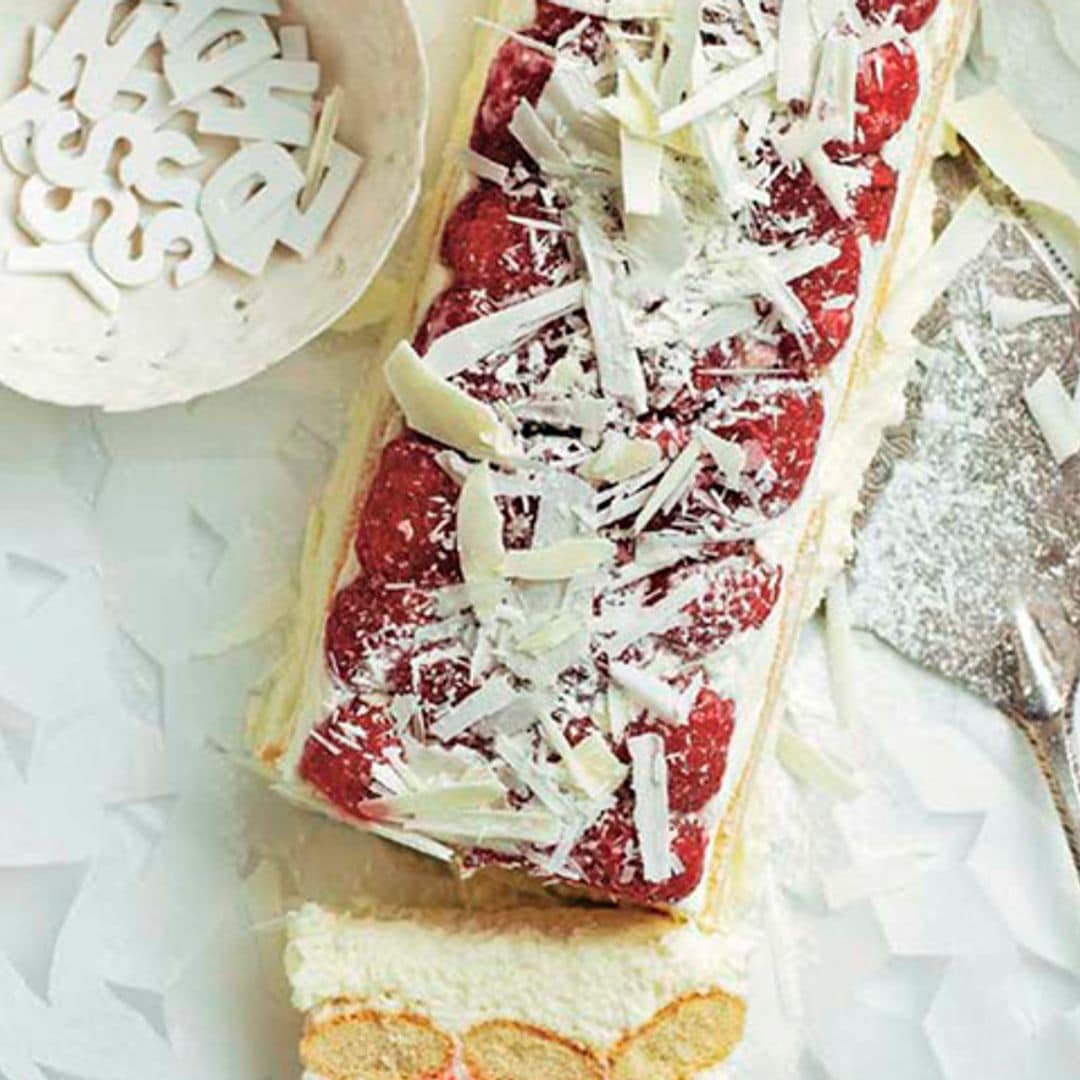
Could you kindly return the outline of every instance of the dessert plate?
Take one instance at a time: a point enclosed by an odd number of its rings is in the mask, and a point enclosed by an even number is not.
[[[98,405],[112,411],[129,411],[177,403],[239,384],[293,352],[321,332],[356,301],[377,273],[415,204],[420,185],[428,95],[425,61],[407,0],[282,0],[281,23],[307,26],[313,56],[322,66],[321,96],[340,85],[344,103],[338,138],[363,155],[364,167],[348,199],[316,254],[306,262],[279,248],[261,277],[252,278],[219,263],[207,277],[183,290],[165,278],[141,289],[125,291],[118,312],[107,315],[66,278],[14,275],[0,267],[0,381],[27,396],[69,406]],[[0,101],[25,85],[31,30],[36,23],[57,26],[70,7],[70,0],[0,0]],[[20,178],[0,160],[0,253],[29,242],[13,220]]]

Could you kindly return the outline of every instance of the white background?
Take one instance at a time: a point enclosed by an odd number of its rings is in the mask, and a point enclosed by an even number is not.
[[[129,418],[59,410],[0,391],[0,1079],[5,1080],[265,1080],[292,1077],[298,1021],[288,1007],[279,964],[281,910],[295,895],[344,896],[359,862],[369,876],[385,855],[348,832],[291,811],[261,790],[220,747],[238,750],[245,695],[270,668],[290,603],[304,516],[333,456],[349,395],[363,382],[372,339],[332,334],[242,389],[184,407]],[[748,1077],[1063,1080],[1080,1075],[1080,899],[1043,791],[1023,745],[990,709],[910,666],[869,637],[858,638],[858,724],[843,729],[830,704],[820,632],[808,632],[790,687],[790,724],[853,765],[859,782],[852,799],[801,786],[774,764],[763,779],[758,811],[771,827],[766,897],[753,967],[750,1034],[730,1072]],[[416,2],[435,71],[433,149],[452,106],[475,2]]]

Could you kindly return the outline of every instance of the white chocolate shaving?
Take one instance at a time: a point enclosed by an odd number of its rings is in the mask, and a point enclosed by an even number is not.
[[[1080,451],[1080,412],[1068,394],[1057,372],[1052,368],[1047,368],[1037,380],[1025,389],[1024,396],[1028,409],[1039,428],[1056,462],[1060,465]]]
[[[445,742],[462,734],[478,722],[506,708],[518,697],[518,692],[505,677],[497,677],[488,681],[458,704],[443,714],[430,730],[435,737]]]
[[[523,98],[518,104],[508,130],[532,158],[548,173],[554,175],[567,174],[572,168],[570,160],[554,138],[529,100]]]
[[[663,109],[671,109],[679,103],[687,87],[695,53],[700,49],[701,0],[674,0],[673,18],[667,28],[668,44],[668,54],[661,76],[659,90],[659,103]]]
[[[713,78],[681,104],[662,113],[659,118],[658,129],[661,134],[669,134],[718,110],[775,74],[776,48],[771,42],[763,50],[759,56],[736,67],[724,71]]]
[[[1070,233],[1075,243],[1080,243],[1080,181],[1031,129],[1021,114],[999,90],[991,89],[954,103],[947,113],[947,120],[974,148],[985,163],[1024,202],[1036,204],[1054,213]]]
[[[760,317],[753,304],[746,302],[736,302],[718,307],[689,332],[688,341],[696,349],[704,349],[727,340],[756,326]]]
[[[371,801],[364,807],[373,813],[391,820],[402,821],[422,816],[429,820],[442,817],[453,818],[462,812],[477,809],[485,809],[502,798],[506,791],[496,780],[482,783],[449,784],[444,787],[427,790],[421,790]]]
[[[810,8],[810,0],[785,0],[780,9],[777,54],[777,96],[782,101],[809,101],[813,92],[817,43]]]
[[[595,799],[610,795],[620,787],[628,772],[628,767],[612,753],[604,737],[598,732],[593,732],[583,741],[570,749],[566,762],[576,782],[589,797]]]
[[[607,726],[613,740],[617,743],[621,742],[627,730],[634,718],[633,710],[627,696],[613,679],[609,684],[606,696],[605,707]]]
[[[501,460],[516,456],[517,447],[513,437],[488,405],[474,399],[450,383],[423,362],[408,342],[401,342],[384,364],[387,382],[410,427],[415,430],[475,458]]]
[[[915,325],[939,295],[947,289],[967,264],[979,256],[999,227],[1000,221],[980,191],[976,189],[957,210],[949,224],[926,255],[906,275],[892,294],[879,322],[879,331],[886,342],[899,346],[907,345]]]
[[[599,451],[582,466],[579,473],[587,480],[605,483],[619,483],[638,475],[658,465],[661,460],[661,450],[654,441],[643,439],[632,439],[615,430],[607,435]]]
[[[853,212],[852,197],[854,192],[866,184],[868,177],[867,170],[858,166],[848,166],[833,162],[822,148],[818,147],[811,150],[804,156],[804,160],[811,174],[837,213],[844,219],[850,218]]]
[[[506,552],[503,564],[503,571],[508,577],[531,581],[559,581],[594,572],[613,559],[615,554],[615,545],[608,540],[580,538],[563,540],[546,547]]]
[[[738,490],[742,484],[742,474],[747,464],[747,455],[743,446],[736,442],[718,437],[705,429],[698,431],[698,437],[706,450],[713,459],[724,476],[726,485],[733,490]]]
[[[670,814],[667,785],[667,764],[662,737],[654,733],[647,733],[629,738],[627,743],[632,761],[632,782],[635,796],[634,809],[634,821],[639,843],[645,879],[650,882],[662,882],[670,879],[674,872],[670,838]]]
[[[517,649],[530,656],[537,657],[552,652],[581,634],[583,627],[582,620],[576,612],[563,612],[550,616],[546,616],[530,626],[527,633],[516,641]]]
[[[615,281],[605,248],[605,239],[586,223],[578,231],[579,244],[586,263],[589,281],[586,291],[585,303],[596,350],[602,388],[605,394],[627,404],[637,414],[644,412],[647,405],[647,390],[639,358],[629,344],[619,305],[614,301]]]
[[[692,482],[701,449],[700,444],[695,437],[671,464],[655,488],[635,522],[633,528],[635,535],[639,535],[657,514],[667,506],[672,499],[676,500]]]
[[[499,601],[499,590],[494,587],[500,580],[505,556],[503,541],[503,519],[497,503],[489,467],[484,463],[472,468],[467,476],[460,495],[457,510],[457,530],[459,560],[470,599],[480,618],[487,618],[492,614]]]
[[[994,330],[1010,332],[1041,318],[1056,318],[1068,315],[1075,309],[1066,302],[1054,303],[1041,299],[1028,300],[1008,295],[995,294],[990,297],[988,307]]]
[[[622,662],[613,662],[610,667],[612,680],[626,691],[631,698],[656,716],[677,723],[685,721],[680,696],[670,685],[658,678]]]
[[[862,790],[852,775],[850,768],[794,731],[788,724],[779,730],[776,749],[778,759],[787,771],[798,780],[812,787],[825,792],[841,800],[849,800],[858,796]]]
[[[584,287],[580,281],[545,292],[454,329],[438,338],[428,350],[424,358],[425,363],[442,376],[449,377],[467,369],[486,357],[510,349],[551,321],[579,309],[584,304]]]
[[[510,178],[510,170],[505,166],[467,147],[462,153],[462,161],[472,174],[479,178],[488,180],[500,187],[505,187]]]

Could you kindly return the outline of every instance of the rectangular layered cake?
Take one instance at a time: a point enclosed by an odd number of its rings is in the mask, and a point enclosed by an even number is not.
[[[901,385],[875,366],[872,323],[884,300],[968,21],[966,0],[503,0],[484,31],[441,183],[419,230],[417,286],[398,319],[384,369],[356,406],[350,438],[308,537],[301,609],[289,654],[250,720],[252,751],[288,795],[473,874],[499,869],[598,898],[703,916],[715,912],[747,788],[774,708],[790,643],[807,606],[829,491],[854,484],[873,447],[873,424],[852,413],[853,389],[880,377],[884,395]],[[851,432],[871,430],[870,446],[846,450]]]

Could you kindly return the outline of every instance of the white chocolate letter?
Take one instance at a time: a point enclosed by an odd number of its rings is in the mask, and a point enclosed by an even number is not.
[[[212,268],[215,256],[211,241],[201,220],[194,210],[171,208],[158,213],[143,229],[140,255],[132,255],[132,239],[137,223],[118,215],[99,230],[92,243],[93,257],[98,266],[117,284],[132,287],[146,285],[160,277],[165,269],[167,255],[179,244],[189,252],[176,267],[174,280],[177,287],[183,287],[205,276]]]
[[[221,104],[217,95],[211,94],[198,108],[198,129],[200,133],[235,137],[239,139],[267,141],[305,147],[310,144],[314,129],[314,120],[311,107],[298,106],[285,97],[285,93],[311,95],[319,88],[320,70],[318,63],[281,60],[269,60],[227,83],[225,89],[242,103],[237,106]]]
[[[254,15],[219,13],[209,17],[177,48],[164,54],[163,68],[178,102],[188,102],[275,56],[279,45],[263,17]]]
[[[176,49],[211,15],[221,10],[237,11],[267,15],[280,15],[280,6],[277,0],[170,0],[170,7],[176,9],[176,13],[162,33],[163,41],[167,49]]]
[[[92,119],[102,118],[110,108],[123,83],[171,17],[168,9],[156,4],[141,3],[120,29],[115,41],[110,41],[110,32],[119,0],[80,0],[69,13],[53,40],[33,66],[31,76],[34,84],[58,96],[70,91],[73,66],[79,59],[84,62],[76,91],[75,104],[79,111]]]
[[[118,309],[120,302],[120,291],[103,275],[91,258],[88,245],[84,243],[12,248],[7,253],[7,268],[12,274],[65,275],[71,277],[80,288],[104,310],[111,313]]]
[[[304,212],[294,205],[285,221],[280,240],[305,260],[311,258],[322,241],[344,203],[362,167],[363,159],[357,154],[338,143],[334,143],[328,168],[308,209]]]

